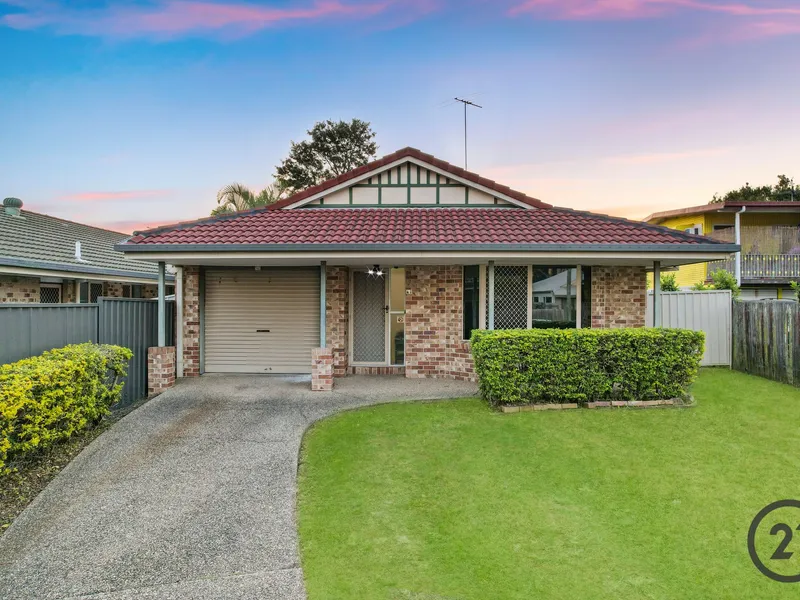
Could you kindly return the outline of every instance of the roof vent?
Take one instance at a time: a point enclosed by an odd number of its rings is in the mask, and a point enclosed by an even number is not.
[[[12,197],[3,199],[3,205],[5,213],[14,216],[20,216],[20,209],[22,208],[23,204],[22,200]]]
[[[81,246],[81,242],[76,240],[75,245],[75,253],[74,258],[79,262],[88,262],[82,257]]]

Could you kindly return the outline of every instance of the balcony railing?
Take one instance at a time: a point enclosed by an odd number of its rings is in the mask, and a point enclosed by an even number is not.
[[[794,280],[800,280],[800,254],[748,255],[742,254],[741,259],[741,276],[743,282],[788,282]],[[717,270],[725,270],[735,274],[735,258],[727,260],[710,262],[708,271],[709,277]]]

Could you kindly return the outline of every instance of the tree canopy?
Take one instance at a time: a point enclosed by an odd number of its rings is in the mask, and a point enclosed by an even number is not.
[[[358,167],[366,164],[376,157],[378,147],[374,140],[376,135],[369,123],[358,119],[349,122],[328,120],[316,123],[312,129],[307,132],[310,139],[299,142],[291,142],[290,154],[276,169],[276,180],[283,190],[290,195],[338,176]]]
[[[800,187],[796,186],[793,179],[785,175],[779,175],[777,184],[753,187],[748,183],[738,189],[730,191],[722,196],[715,194],[710,203],[737,202],[758,202],[781,201],[800,201]]]

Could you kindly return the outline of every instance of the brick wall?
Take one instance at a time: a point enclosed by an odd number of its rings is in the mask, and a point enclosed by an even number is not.
[[[338,378],[347,375],[348,365],[348,322],[349,272],[346,267],[328,267],[326,273],[326,346],[331,349],[333,356],[333,375]]]
[[[185,266],[183,271],[183,377],[195,377],[200,375],[200,268],[196,266]]]
[[[592,271],[591,300],[591,319],[593,328],[645,327],[646,300],[646,274],[645,267],[627,267],[607,266],[603,267],[593,266]]]
[[[62,285],[62,303],[73,303],[77,302],[78,295],[79,291],[79,281],[75,280],[65,280]]]
[[[148,369],[147,373],[148,389],[148,397],[154,396],[174,386],[176,375],[176,351],[175,347],[150,347],[148,350]]]
[[[334,364],[333,351],[329,348],[317,348],[312,351],[312,366],[311,387],[312,391],[331,391],[333,388]]]
[[[40,290],[40,283],[38,278],[33,278],[13,276],[2,276],[0,279],[0,302],[5,303],[38,303],[40,298],[39,294]]]
[[[431,377],[452,379],[475,380],[469,343],[463,340],[463,318],[462,313],[463,281],[462,266],[414,266],[406,268],[406,288],[412,291],[406,298],[406,377],[413,378]]]
[[[104,297],[115,298],[119,298],[123,297],[123,284],[120,282],[104,282],[103,295]]]
[[[158,294],[158,285],[153,285],[143,284],[142,287],[142,297],[145,299],[150,299],[157,298]]]

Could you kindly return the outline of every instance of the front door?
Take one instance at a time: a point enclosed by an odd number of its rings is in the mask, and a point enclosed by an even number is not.
[[[405,268],[391,268],[377,276],[375,269],[371,275],[366,269],[354,269],[352,273],[353,288],[352,295],[352,323],[353,327],[352,360],[354,364],[379,366],[404,365],[405,346]]]

